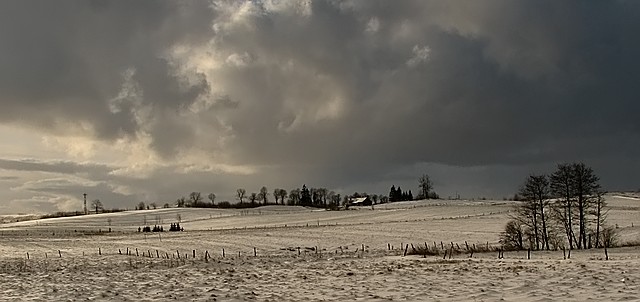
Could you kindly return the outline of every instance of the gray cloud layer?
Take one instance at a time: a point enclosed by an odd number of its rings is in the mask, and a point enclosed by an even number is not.
[[[610,188],[637,186],[640,142],[636,85],[639,81],[640,3],[632,1],[587,2],[573,1],[326,1],[54,1],[5,1],[0,4],[0,95],[0,123],[22,125],[60,136],[79,133],[90,139],[110,141],[124,138],[136,143],[146,137],[149,150],[169,162],[197,151],[203,163],[257,166],[256,174],[244,177],[230,176],[241,183],[285,186],[310,181],[338,187],[383,185],[382,193],[394,182],[414,181],[411,175],[400,176],[394,171],[410,171],[421,165],[484,167],[504,172],[505,180],[494,175],[497,188],[513,184],[512,176],[521,177],[523,167],[550,167],[555,162],[583,160],[597,168]],[[241,186],[214,172],[210,182],[226,183],[225,189]],[[158,171],[145,181],[166,182],[166,175]],[[439,174],[455,183],[457,167]]]

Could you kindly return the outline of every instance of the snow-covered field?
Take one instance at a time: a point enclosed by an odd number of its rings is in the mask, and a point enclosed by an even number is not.
[[[450,201],[436,200],[398,203],[345,211],[330,211],[284,206],[270,206],[248,210],[196,209],[161,209],[15,222],[0,224],[0,300],[35,300],[46,301],[69,300],[163,300],[242,301],[359,300],[363,301],[420,300],[506,300],[517,301],[580,300],[617,300],[640,299],[640,249],[633,247],[608,250],[610,260],[605,262],[603,250],[574,251],[570,259],[564,259],[561,251],[533,252],[529,261],[526,252],[507,252],[504,259],[497,259],[494,252],[476,254],[470,259],[464,253],[445,259],[440,256],[402,256],[401,245],[445,244],[495,246],[514,203],[507,201]],[[609,194],[607,199],[611,207],[609,223],[617,226],[623,242],[640,241],[640,199],[635,195]],[[166,229],[179,220],[185,232],[138,233],[139,226],[160,224]]]

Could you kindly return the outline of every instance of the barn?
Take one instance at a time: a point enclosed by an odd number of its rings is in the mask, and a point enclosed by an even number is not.
[[[358,198],[352,198],[350,202],[350,206],[370,206],[373,204],[372,200],[368,197],[362,197]]]

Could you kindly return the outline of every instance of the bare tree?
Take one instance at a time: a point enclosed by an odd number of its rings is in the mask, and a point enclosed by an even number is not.
[[[550,177],[551,192],[556,199],[556,204],[554,205],[554,209],[557,219],[561,222],[564,228],[570,250],[574,248],[574,244],[575,236],[573,232],[573,209],[575,190],[573,172],[569,164],[559,164],[555,172]],[[575,241],[576,247],[577,245],[577,241]]]
[[[92,207],[95,208],[95,213],[98,214],[98,211],[103,209],[103,205],[101,201],[98,199],[94,199],[92,202]]]
[[[280,190],[282,189],[277,188],[275,190],[274,188],[273,195],[275,200],[275,204],[278,204],[278,199],[280,196]]]
[[[340,207],[341,195],[342,194],[334,193],[331,198],[331,200],[332,204],[336,207]]]
[[[216,205],[215,204],[216,195],[214,193],[210,193],[209,195],[208,193],[208,199],[211,201],[212,205]]]
[[[596,226],[595,243],[595,247],[598,248],[604,246],[604,241],[601,237],[604,224],[605,225],[609,210],[606,202],[604,198],[604,192],[598,191],[596,197],[595,205],[594,206],[595,208],[592,213],[595,217]]]
[[[578,248],[588,248],[587,243],[588,218],[587,216],[590,210],[593,206],[598,192],[600,190],[599,179],[594,173],[592,169],[583,163],[576,163],[572,164],[573,170],[577,205],[578,209],[579,229]]]
[[[251,204],[255,204],[256,200],[259,200],[259,195],[256,193],[254,192],[249,195],[249,199],[251,203]]]
[[[149,206],[150,206],[154,209],[157,209],[157,204],[154,202],[150,203]]]
[[[138,203],[137,209],[140,210],[144,210],[145,208],[146,207],[144,202],[142,201]]]
[[[325,207],[327,206],[327,201],[328,189],[324,188],[318,188],[317,190],[316,188],[316,193],[318,196],[318,198],[322,205]]]
[[[292,189],[289,194],[289,204],[292,205],[297,205],[300,203],[301,199],[301,190],[299,189]]]
[[[421,190],[423,198],[428,199],[429,199],[429,193],[433,188],[433,184],[430,178],[427,174],[423,174],[419,179],[419,186]]]
[[[288,196],[288,192],[284,189],[279,189],[279,196],[281,200],[281,204],[284,205],[284,201],[287,196]]]
[[[189,199],[192,207],[197,207],[203,200],[203,198],[200,192],[191,192],[189,196]]]
[[[549,182],[546,175],[530,175],[521,189],[519,193],[523,199],[521,208],[526,212],[522,215],[530,219],[528,225],[533,231],[535,245],[535,249],[539,249],[541,248],[550,250],[547,223],[547,212],[549,212],[550,197]]]
[[[260,190],[258,199],[263,202],[264,205],[268,204],[268,194],[269,196],[268,190],[264,185]]]
[[[521,223],[517,220],[510,220],[505,227],[505,231],[501,235],[500,242],[502,246],[506,249],[511,250],[520,250],[524,249],[524,234],[525,232]]]
[[[242,188],[238,188],[236,192],[236,199],[238,199],[240,203],[241,204],[242,204],[246,194],[246,190]]]
[[[179,207],[184,207],[186,203],[186,198],[183,196],[179,198],[176,201],[176,206]]]

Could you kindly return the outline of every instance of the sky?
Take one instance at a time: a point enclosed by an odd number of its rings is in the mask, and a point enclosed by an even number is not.
[[[392,184],[417,193],[419,175],[429,174],[440,197],[497,198],[512,196],[530,173],[551,173],[558,163],[581,161],[593,168],[605,190],[640,190],[640,104],[637,93],[640,82],[640,1],[467,1],[343,1],[331,0],[286,1],[280,0],[228,1],[0,0],[0,213],[40,213],[81,210],[84,192],[89,200],[100,199],[106,208],[132,208],[140,201],[172,204],[192,191],[217,194],[217,201],[233,200],[237,187],[256,193],[261,188],[325,187],[345,195],[356,191],[387,195]]]

